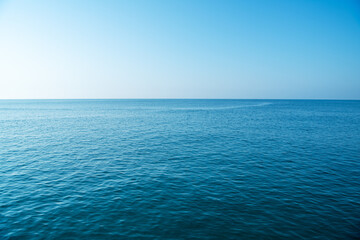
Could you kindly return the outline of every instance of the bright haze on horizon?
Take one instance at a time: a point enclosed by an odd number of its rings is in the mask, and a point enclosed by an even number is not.
[[[99,1],[44,1],[34,0],[14,1],[0,0],[0,99],[85,98],[227,98],[360,99],[360,3],[355,0],[301,0],[297,1],[275,0],[243,1],[182,0],[177,1],[157,0]]]

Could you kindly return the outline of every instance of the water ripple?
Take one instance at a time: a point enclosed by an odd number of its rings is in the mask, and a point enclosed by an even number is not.
[[[0,238],[7,239],[356,239],[360,232],[360,160],[360,101],[316,101],[206,100],[138,100],[78,101],[0,101]]]

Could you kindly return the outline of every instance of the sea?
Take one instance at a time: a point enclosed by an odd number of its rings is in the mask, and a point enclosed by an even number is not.
[[[0,239],[242,239],[360,239],[360,101],[310,100],[219,100],[163,99],[157,100],[131,99],[109,100],[0,100]]]

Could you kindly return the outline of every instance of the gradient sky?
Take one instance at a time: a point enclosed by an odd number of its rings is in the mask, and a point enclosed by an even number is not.
[[[360,3],[356,0],[251,0],[243,1],[217,0],[130,0],[126,1],[64,0],[52,1],[44,0],[12,1],[0,0],[0,99],[23,98],[243,98],[360,99]]]

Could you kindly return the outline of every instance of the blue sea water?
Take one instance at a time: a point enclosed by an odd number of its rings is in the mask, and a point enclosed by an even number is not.
[[[0,100],[0,239],[358,239],[360,232],[360,101],[240,100]]]

